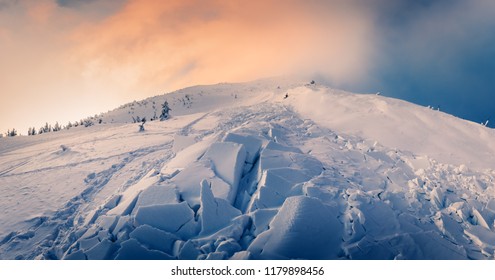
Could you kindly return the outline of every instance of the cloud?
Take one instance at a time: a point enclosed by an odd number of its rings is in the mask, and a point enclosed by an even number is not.
[[[495,91],[490,81],[495,80],[495,46],[494,24],[495,2],[490,0],[463,1],[459,0],[270,0],[263,1],[179,0],[172,1],[136,0],[30,0],[16,1],[0,0],[0,78],[2,101],[0,105],[0,127],[5,128],[6,119],[41,119],[45,122],[85,116],[107,110],[129,101],[191,85],[242,81],[285,74],[316,74],[336,86],[355,91],[375,91],[427,105],[437,105],[449,100],[446,108],[468,104],[474,99],[483,105],[472,106],[472,110],[489,111],[489,102],[480,102]],[[55,103],[69,109],[56,113],[50,106]],[[74,109],[70,102],[77,99],[81,105]],[[471,98],[464,92],[477,91]],[[14,109],[18,104],[24,104],[22,109]]]
[[[4,10],[12,6],[17,5],[18,1],[19,0],[0,0],[0,11],[3,10]]]
[[[492,82],[495,78],[495,35],[492,31],[495,27],[495,2],[486,0],[470,1],[425,1],[410,1],[400,0],[391,2],[384,0],[374,0],[376,5],[370,7],[376,16],[376,47],[378,55],[375,66],[371,69],[374,76],[374,83],[363,83],[362,88],[377,88],[385,94],[409,100],[420,104],[436,106],[440,105],[442,109],[459,116],[478,121],[483,121],[495,111],[494,106],[486,102],[495,90],[495,86]]]
[[[87,4],[89,2],[93,2],[96,0],[56,0],[56,2],[59,6],[66,7],[77,7],[81,5]]]
[[[85,26],[75,32],[72,38],[75,46],[73,55],[85,69],[87,78],[109,76],[116,82],[125,83],[130,87],[159,89],[172,88],[198,83],[211,83],[223,81],[239,81],[294,72],[321,72],[336,81],[349,81],[366,74],[372,33],[369,17],[363,10],[355,9],[344,1],[232,1],[169,1],[131,0],[117,13],[103,22]]]

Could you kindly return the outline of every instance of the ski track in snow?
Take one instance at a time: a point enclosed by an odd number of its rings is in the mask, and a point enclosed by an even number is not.
[[[290,101],[282,98],[285,89],[277,89],[268,103],[265,96],[245,107],[240,94],[233,108],[222,107],[204,112],[194,111],[198,99],[211,97],[206,87],[199,95],[191,95],[191,102],[169,120],[152,124],[142,137],[158,137],[163,134],[191,137],[190,143],[176,143],[165,137],[163,143],[105,157],[90,158],[80,162],[13,173],[16,169],[30,163],[22,161],[1,171],[0,178],[34,174],[110,160],[116,163],[98,172],[90,172],[84,180],[84,189],[52,214],[29,219],[27,228],[12,232],[0,240],[0,257],[6,259],[302,259],[493,259],[495,247],[495,211],[494,182],[495,172],[491,169],[471,169],[466,166],[439,162],[432,158],[409,151],[384,146],[372,139],[336,132],[304,117]],[[232,99],[232,94],[219,85],[221,96]],[[118,132],[101,140],[120,139]],[[232,92],[242,92],[243,88],[234,88]]]

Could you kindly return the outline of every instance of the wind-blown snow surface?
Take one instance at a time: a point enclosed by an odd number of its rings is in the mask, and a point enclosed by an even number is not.
[[[0,258],[8,259],[493,259],[495,246],[495,140],[494,130],[435,111],[405,102],[374,95],[359,95],[333,90],[323,86],[277,79],[249,83],[194,87],[126,105],[102,116],[105,124],[34,136],[0,139]],[[126,123],[136,116],[151,118],[166,98],[170,102],[172,116],[169,120],[148,122],[144,132],[139,132],[136,124]]]

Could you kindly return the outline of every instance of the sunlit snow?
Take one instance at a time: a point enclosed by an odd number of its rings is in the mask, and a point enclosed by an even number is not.
[[[286,79],[268,79],[248,83],[198,86],[124,105],[102,115],[103,124],[26,137],[0,138],[0,258],[5,259],[493,259],[495,247],[495,131],[481,125],[456,118],[441,112],[377,95],[352,94],[305,81]],[[150,121],[166,99],[172,111],[169,119]],[[139,132],[138,124],[130,122],[135,116],[146,117],[145,131]]]

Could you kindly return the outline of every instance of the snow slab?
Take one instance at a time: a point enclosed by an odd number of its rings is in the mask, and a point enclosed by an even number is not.
[[[138,207],[144,206],[157,205],[168,204],[172,204],[179,203],[179,194],[175,186],[171,184],[167,184],[157,183],[159,184],[152,185],[147,188],[140,193],[138,197],[137,201],[133,210],[134,215]]]
[[[126,215],[130,213],[133,209],[137,200],[137,197],[140,192],[152,185],[156,183],[160,180],[160,176],[156,176],[159,174],[156,170],[151,170],[146,176],[137,183],[127,188],[123,193],[118,205],[114,208],[107,212],[108,214],[115,215]]]
[[[160,251],[147,249],[143,246],[135,239],[131,238],[121,243],[121,247],[117,253],[116,260],[170,260],[174,259],[174,258]]]
[[[213,137],[209,138],[191,145],[178,152],[173,159],[168,162],[160,171],[161,174],[167,177],[173,177],[177,172],[182,170],[194,162],[201,158],[208,148],[214,141]]]
[[[180,238],[173,234],[163,231],[146,224],[145,224],[138,227],[128,235],[130,238],[134,238],[140,243],[146,245],[150,249],[161,251],[173,256],[173,249],[174,243]]]
[[[218,142],[212,144],[202,158],[202,160],[208,159],[212,162],[215,173],[232,187],[227,199],[232,205],[233,204],[242,172],[246,158],[246,152],[244,145],[231,142]]]
[[[342,231],[342,225],[337,218],[339,212],[337,208],[327,206],[321,203],[318,199],[301,196],[287,198],[280,210],[270,224],[270,229],[259,235],[251,244],[248,249],[254,258],[271,259],[292,259],[296,258],[309,259],[327,259],[336,258],[340,251],[340,247]]]
[[[240,144],[242,144],[246,150],[246,162],[252,164],[256,161],[255,160],[259,157],[259,152],[263,143],[262,140],[253,136],[234,133],[229,133],[224,137],[223,142],[232,142]]]
[[[185,201],[178,204],[171,204],[157,205],[143,206],[139,207],[136,213],[134,222],[136,226],[145,225],[149,225],[167,232],[175,234],[180,237],[185,239],[189,238],[195,234],[196,223],[194,220],[194,212]]]
[[[200,161],[192,163],[185,169],[175,176],[170,182],[176,185],[181,199],[185,201],[193,208],[199,207],[200,203],[200,182],[205,179],[209,181],[211,184],[214,195],[219,198],[228,199],[234,196],[232,186],[219,178],[213,170],[212,163],[208,160],[200,160]]]
[[[233,207],[230,203],[223,199],[217,198],[214,197],[209,185],[209,184],[205,179],[201,183],[201,207],[198,212],[200,218],[201,224],[201,230],[200,234],[203,235],[210,234],[216,231],[229,224],[232,219],[236,217],[241,215],[241,212],[237,209]]]

